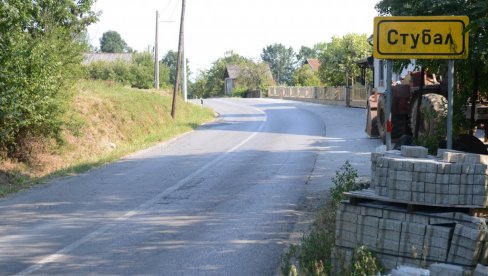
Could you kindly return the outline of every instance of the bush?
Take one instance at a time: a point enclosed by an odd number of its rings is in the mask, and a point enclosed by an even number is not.
[[[147,89],[153,87],[154,75],[154,63],[152,55],[146,52],[142,53],[134,53],[131,63],[120,60],[113,62],[98,61],[85,66],[85,69],[90,79],[97,80],[111,80],[125,85],[129,85],[136,88]],[[160,82],[162,87],[167,87],[169,84],[169,68],[164,63],[160,63]]]

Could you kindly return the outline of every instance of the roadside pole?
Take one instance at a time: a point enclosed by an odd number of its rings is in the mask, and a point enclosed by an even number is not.
[[[155,89],[159,89],[160,88],[159,79],[159,50],[158,52],[159,46],[159,41],[158,36],[159,30],[159,13],[160,12],[156,11],[156,21],[155,40],[154,59],[154,87]]]
[[[391,114],[392,100],[393,97],[392,92],[392,62],[389,58],[386,62],[387,77],[386,78],[386,89],[385,93],[386,103],[386,110],[385,114],[386,124],[386,139],[385,139],[387,150],[391,150],[392,148],[391,138],[392,128]]]
[[[453,98],[454,76],[454,60],[449,60],[448,63],[448,98],[447,96],[448,103],[447,124],[447,149],[452,149],[452,143],[453,121]]]

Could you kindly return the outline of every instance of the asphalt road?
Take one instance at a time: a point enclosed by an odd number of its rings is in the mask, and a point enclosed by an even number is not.
[[[131,155],[119,161],[77,176],[63,178],[0,200],[0,275],[97,275],[101,274],[120,275],[274,275],[278,270],[282,253],[296,225],[301,204],[305,198],[327,190],[334,172],[348,159],[363,177],[369,175],[369,153],[381,142],[367,138],[364,132],[365,110],[268,99],[211,99],[204,102],[220,114],[217,120],[171,141]]]

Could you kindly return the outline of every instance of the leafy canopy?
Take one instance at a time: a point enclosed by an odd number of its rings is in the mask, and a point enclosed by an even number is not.
[[[119,53],[127,51],[128,49],[127,43],[124,41],[119,33],[115,31],[108,31],[104,33],[100,39],[100,48],[102,52],[111,53]]]
[[[93,0],[61,1],[40,0],[36,1],[12,0],[4,0],[0,5],[0,76],[0,154],[25,161],[28,157],[27,146],[29,140],[36,139],[40,137],[58,137],[62,126],[61,116],[65,110],[65,103],[69,95],[67,91],[78,75],[83,53],[87,45],[83,41],[82,37],[87,26],[96,21],[97,17],[95,13],[91,11]]]
[[[292,47],[287,48],[282,44],[276,43],[271,45],[266,46],[262,51],[261,57],[264,62],[268,63],[271,69],[273,76],[274,80],[279,84],[285,84],[290,85],[292,82],[292,76],[295,69],[296,60],[295,59],[296,55]]]

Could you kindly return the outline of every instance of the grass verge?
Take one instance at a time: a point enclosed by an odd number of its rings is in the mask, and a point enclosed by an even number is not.
[[[69,110],[64,117],[65,127],[60,141],[49,140],[35,141],[28,161],[23,163],[7,160],[0,160],[0,197],[31,187],[34,183],[41,183],[55,176],[74,174],[83,172],[118,159],[128,154],[174,137],[194,129],[203,123],[214,119],[214,114],[212,110],[183,102],[179,96],[177,102],[176,118],[172,119],[170,115],[172,99],[169,92],[152,90],[143,90],[126,87],[112,82],[90,81],[82,80],[78,84]]]

